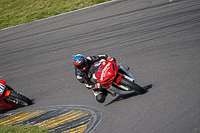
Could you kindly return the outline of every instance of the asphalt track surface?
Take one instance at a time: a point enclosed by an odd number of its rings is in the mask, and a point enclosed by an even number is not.
[[[11,86],[28,97],[34,100],[35,104],[27,107],[17,108],[8,112],[51,106],[62,105],[82,105],[97,108],[102,114],[102,119],[100,123],[93,132],[96,133],[158,133],[191,133],[200,132],[200,72],[200,0],[118,0],[110,3],[78,11],[43,20],[33,22],[0,31],[0,73],[10,86]],[[73,66],[71,61],[72,55],[77,53],[81,53],[86,56],[104,53],[108,54],[116,58],[118,63],[125,67],[129,66],[131,71],[135,77],[137,82],[149,91],[145,94],[141,95],[117,96],[116,97],[108,96],[105,103],[101,104],[96,101],[91,91],[87,90],[84,86],[75,79]]]

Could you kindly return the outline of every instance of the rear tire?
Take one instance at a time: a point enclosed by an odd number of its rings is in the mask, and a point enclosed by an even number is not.
[[[11,91],[10,95],[6,98],[8,102],[9,101],[12,102],[16,104],[25,105],[25,106],[33,104],[32,103],[32,101],[28,98],[22,95],[21,94],[11,90]]]
[[[134,90],[140,93],[140,94],[144,94],[146,92],[145,89],[142,88],[142,87],[135,83],[130,81],[127,79],[123,77],[122,76],[120,83],[119,81],[120,84],[125,86],[129,88],[130,88],[131,91]]]

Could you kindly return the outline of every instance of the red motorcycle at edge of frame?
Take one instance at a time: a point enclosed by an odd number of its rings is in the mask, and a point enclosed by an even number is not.
[[[21,94],[13,90],[10,86],[6,85],[6,81],[2,79],[0,79],[0,109],[8,109],[13,107],[17,105],[25,105],[23,106],[31,105],[32,103],[32,101],[28,98],[25,96],[24,96]]]
[[[126,69],[124,69],[121,65],[117,64],[113,61],[98,61],[100,62],[95,62],[91,68],[91,82],[95,83],[100,82],[105,90],[112,95],[115,96],[116,94],[123,95],[129,94],[137,92],[141,94],[147,93],[146,92],[146,90],[136,83],[134,76]]]

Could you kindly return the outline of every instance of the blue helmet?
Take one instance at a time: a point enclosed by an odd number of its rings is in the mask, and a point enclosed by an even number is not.
[[[87,62],[83,55],[79,54],[78,54],[74,56],[72,60],[73,65],[79,69],[81,71],[86,71],[88,67]]]

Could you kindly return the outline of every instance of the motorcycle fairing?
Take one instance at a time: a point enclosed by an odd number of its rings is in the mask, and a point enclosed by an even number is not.
[[[10,94],[8,89],[7,88],[6,81],[5,81],[1,79],[0,80],[0,109],[6,109],[10,108],[14,106],[15,106],[17,105],[11,102],[8,102],[4,100],[5,95],[8,96],[10,95],[8,94]]]
[[[2,95],[5,89],[6,83],[4,80],[0,79],[0,95]]]
[[[135,79],[132,74],[121,66],[122,65],[117,64],[116,65],[114,61],[104,61],[99,64],[98,62],[97,64],[93,66],[93,72],[92,72],[94,77],[92,78],[96,79],[96,81],[101,83],[106,90],[112,94],[116,93],[122,95],[130,94],[136,92],[133,90],[129,90],[131,89],[125,86],[120,84],[120,77],[126,78],[127,79],[137,84],[135,80]]]
[[[105,62],[106,61],[102,62],[98,69],[98,70],[95,75],[98,80],[104,87],[106,89],[110,87],[111,87],[111,83],[112,83],[117,74],[117,70],[118,70],[116,65],[114,61],[107,61]]]

